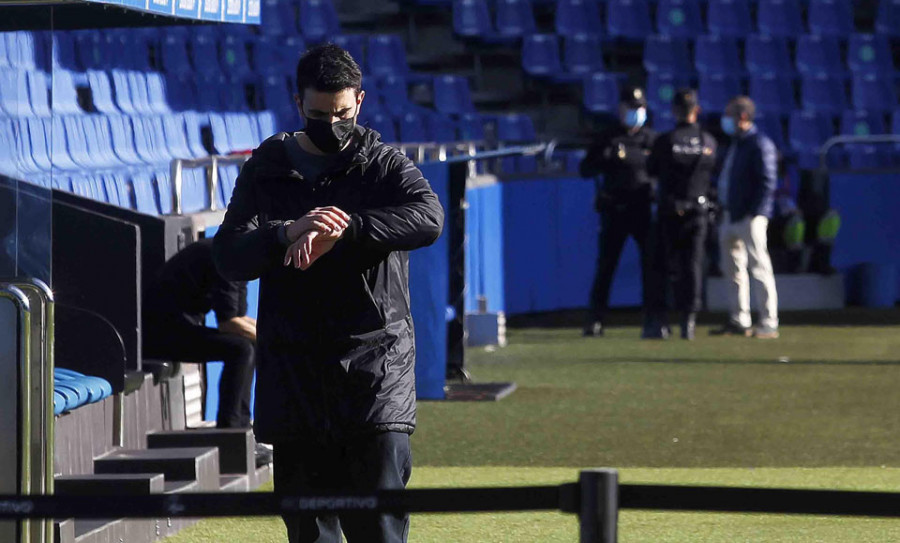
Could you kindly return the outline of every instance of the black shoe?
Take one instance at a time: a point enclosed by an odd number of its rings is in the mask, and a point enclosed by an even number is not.
[[[653,321],[645,324],[642,330],[641,339],[648,339],[665,340],[670,337],[671,331],[668,325],[661,324],[657,321]]]
[[[696,313],[688,313],[683,316],[681,324],[681,338],[687,340],[695,340],[696,322]]]
[[[585,325],[583,332],[583,337],[602,337],[604,334],[604,329],[601,321],[592,321]]]
[[[735,322],[729,321],[721,328],[710,330],[710,335],[717,336],[725,336],[723,335],[733,336],[752,337],[752,329],[748,327],[744,327]]]
[[[273,447],[267,444],[257,443],[255,447],[255,453],[256,467],[259,468],[268,464],[273,464]]]

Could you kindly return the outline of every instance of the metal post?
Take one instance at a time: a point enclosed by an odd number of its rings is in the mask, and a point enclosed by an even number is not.
[[[182,183],[183,179],[182,175],[183,165],[182,160],[177,159],[172,161],[170,174],[172,191],[173,214],[180,215],[182,214]]]
[[[218,190],[219,181],[218,176],[218,157],[211,157],[212,162],[208,170],[207,180],[208,186],[207,186],[210,197],[209,209],[213,211],[217,210],[216,197]]]
[[[579,481],[581,501],[579,514],[580,524],[580,543],[617,543],[618,495],[618,475],[615,469],[594,469],[581,471]]]

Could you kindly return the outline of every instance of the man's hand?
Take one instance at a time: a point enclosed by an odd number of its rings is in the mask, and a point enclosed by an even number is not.
[[[224,333],[236,335],[250,340],[256,344],[257,338],[256,321],[249,317],[235,317],[218,324],[218,329]]]
[[[322,256],[331,250],[344,233],[343,229],[326,233],[322,233],[316,230],[311,230],[305,233],[295,242],[289,247],[285,255],[284,264],[286,266],[293,264],[294,267],[302,270],[306,270],[317,260]]]
[[[348,227],[350,220],[350,216],[346,213],[338,208],[333,206],[316,208],[288,226],[285,233],[289,241],[292,243],[296,242],[306,232],[314,230],[324,234],[336,232],[341,232]]]

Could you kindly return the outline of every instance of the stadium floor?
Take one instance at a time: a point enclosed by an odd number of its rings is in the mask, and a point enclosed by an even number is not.
[[[700,328],[697,341],[641,342],[636,327],[610,329],[606,338],[587,340],[572,328],[511,330],[509,347],[493,351],[471,349],[469,367],[477,381],[516,381],[518,390],[500,403],[420,403],[419,428],[413,440],[416,466],[411,484],[418,487],[526,485],[575,481],[579,467],[618,467],[624,482],[707,484],[882,490],[900,490],[900,348],[897,327],[876,324],[836,326],[785,325],[777,341],[706,337],[707,328]],[[626,511],[621,514],[620,542],[672,541],[729,542],[900,541],[900,520],[758,515],[663,513]],[[426,515],[414,517],[410,542],[496,541],[577,541],[577,525],[573,517],[551,513],[523,513],[498,515]],[[172,543],[284,541],[282,527],[276,519],[206,521],[171,538]]]

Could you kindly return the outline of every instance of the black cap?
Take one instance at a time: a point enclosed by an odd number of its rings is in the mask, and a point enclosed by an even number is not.
[[[642,88],[635,86],[624,86],[620,93],[620,103],[632,108],[645,107],[647,106],[646,96]]]

